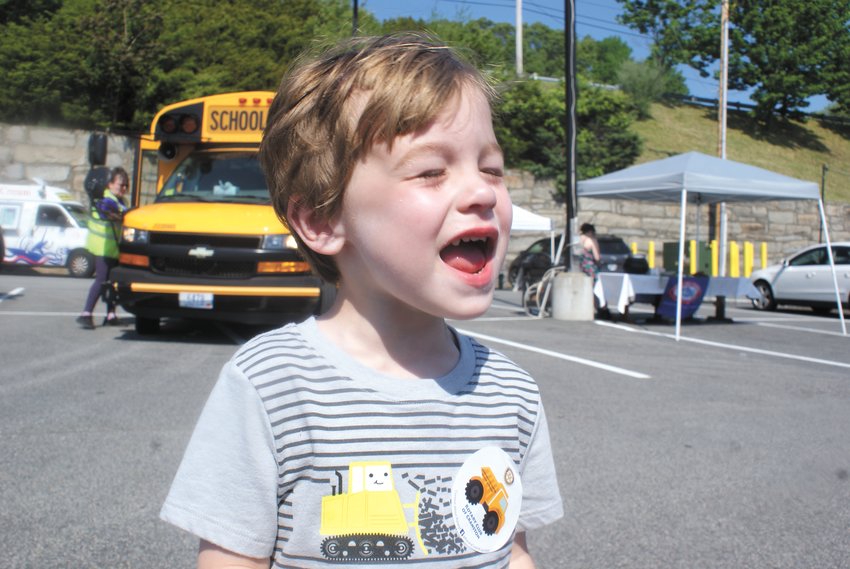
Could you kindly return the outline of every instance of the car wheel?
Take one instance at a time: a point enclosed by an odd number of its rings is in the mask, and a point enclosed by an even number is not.
[[[90,278],[94,272],[94,258],[87,250],[75,250],[68,256],[67,267],[70,275],[77,278]]]
[[[157,334],[160,329],[160,318],[148,318],[136,316],[135,321],[135,329],[138,334],[143,335],[148,335]]]
[[[758,310],[774,310],[777,305],[770,285],[764,281],[759,281],[753,284],[758,289],[761,294],[760,298],[752,300],[753,307]]]

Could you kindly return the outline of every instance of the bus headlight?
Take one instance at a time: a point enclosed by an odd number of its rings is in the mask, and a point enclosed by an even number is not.
[[[262,240],[261,249],[272,250],[297,249],[297,243],[291,234],[272,234],[270,235],[264,235]]]
[[[130,227],[124,227],[123,230],[122,238],[124,242],[138,244],[147,244],[149,241],[149,232],[145,230],[141,230]]]

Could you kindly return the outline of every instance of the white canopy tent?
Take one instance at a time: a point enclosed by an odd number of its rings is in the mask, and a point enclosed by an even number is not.
[[[578,197],[681,202],[679,249],[678,256],[678,281],[676,339],[680,338],[681,322],[681,301],[687,204],[710,204],[722,202],[817,199],[833,276],[842,332],[847,334],[824,209],[817,184],[789,177],[756,167],[695,152],[690,152],[631,167],[595,178],[577,182]]]

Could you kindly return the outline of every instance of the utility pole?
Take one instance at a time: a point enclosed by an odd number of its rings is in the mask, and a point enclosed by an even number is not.
[[[829,169],[827,164],[823,164],[822,167],[821,193],[821,202],[825,204],[826,177]],[[819,224],[819,243],[823,243],[823,224]]]
[[[516,30],[515,37],[515,61],[517,76],[521,78],[524,74],[523,63],[523,32],[522,9],[522,0],[516,0],[516,9],[515,26]]]
[[[575,0],[565,0],[565,107],[567,114],[565,134],[566,138],[566,219],[564,235],[562,241],[563,245],[567,250],[564,256],[567,270],[572,270],[573,243],[577,241],[577,227],[578,209],[576,183],[576,102],[577,96],[575,67],[576,61]]]
[[[721,39],[720,62],[720,82],[718,102],[718,154],[721,159],[726,159],[726,136],[727,114],[728,54],[729,0],[721,0]],[[717,232],[719,243],[719,276],[726,276],[727,225],[726,202],[721,202],[717,206],[716,216],[719,223],[719,227]]]
[[[353,0],[353,5],[352,28],[352,36],[356,36],[358,33],[359,24],[358,19],[358,0]]]

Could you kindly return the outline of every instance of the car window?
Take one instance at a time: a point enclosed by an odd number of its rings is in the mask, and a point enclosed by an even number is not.
[[[627,254],[631,251],[626,243],[621,239],[599,239],[600,254],[609,254],[614,255]]]
[[[788,265],[793,266],[819,265],[828,263],[825,247],[818,247],[820,248],[813,249],[800,254],[790,260]]]
[[[837,247],[833,247],[833,255],[835,264],[850,264],[850,247],[839,246]]]
[[[549,253],[549,240],[542,240],[534,243],[528,248],[527,252],[532,254]]]
[[[36,226],[61,227],[68,227],[70,224],[67,218],[63,212],[59,207],[51,205],[43,205],[38,207],[38,212],[36,222]]]

